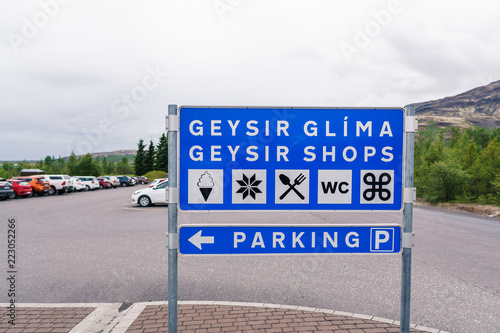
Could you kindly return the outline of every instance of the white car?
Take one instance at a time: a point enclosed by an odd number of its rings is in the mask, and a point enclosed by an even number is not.
[[[51,188],[48,193],[50,195],[54,195],[57,193],[61,195],[65,193],[66,192],[70,192],[70,191],[73,186],[71,177],[67,175],[37,175],[35,176],[42,177],[49,183],[49,184]]]
[[[163,182],[151,188],[146,188],[136,191],[132,195],[132,203],[137,204],[143,207],[146,207],[155,204],[159,203],[164,204],[168,204],[168,182]]]
[[[166,180],[168,181],[168,178],[157,178],[159,179],[154,179],[151,183],[149,187],[151,187],[151,188]]]
[[[80,179],[83,183],[85,185],[85,189],[83,190],[87,191],[92,190],[99,189],[99,182],[96,177],[92,176],[75,176],[75,177]]]
[[[74,191],[81,191],[86,189],[86,187],[81,179],[77,177],[72,177],[73,183]]]

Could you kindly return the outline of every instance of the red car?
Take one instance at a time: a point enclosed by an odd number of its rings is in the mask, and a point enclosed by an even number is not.
[[[102,189],[107,189],[112,187],[112,185],[110,181],[104,178],[98,177],[99,184],[99,188]]]
[[[20,180],[12,179],[7,180],[12,184],[12,188],[14,192],[14,193],[9,196],[10,199],[15,199],[13,198],[20,197],[25,198],[31,196],[33,191],[32,187],[27,182]]]

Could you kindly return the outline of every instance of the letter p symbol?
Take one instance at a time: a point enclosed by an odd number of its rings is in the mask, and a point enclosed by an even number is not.
[[[371,241],[370,252],[394,252],[394,230],[389,228],[371,228]]]

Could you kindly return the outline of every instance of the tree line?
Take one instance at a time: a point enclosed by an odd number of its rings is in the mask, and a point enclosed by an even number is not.
[[[415,168],[414,183],[417,190],[417,196],[429,202],[446,202],[453,201],[465,203],[500,204],[500,128],[490,129],[479,127],[474,127],[465,129],[454,127],[440,130],[430,127],[419,131],[415,143]]]
[[[89,153],[83,156],[76,156],[74,152],[67,158],[48,156],[33,164],[25,161],[14,164],[10,162],[4,162],[0,168],[0,178],[8,179],[19,175],[20,170],[34,168],[44,170],[46,174],[66,174],[74,176],[78,175],[83,176],[118,175],[133,175],[140,176],[144,175],[148,172],[154,170],[166,173],[168,169],[168,149],[166,137],[164,133],[160,138],[156,147],[151,139],[148,151],[144,151],[145,147],[141,138],[137,153],[132,164],[126,156],[116,161],[116,158],[95,158]]]
[[[42,170],[47,174],[66,174],[74,176],[93,176],[108,175],[133,174],[133,168],[127,157],[123,157],[120,161],[116,162],[105,157],[101,158],[95,158],[89,153],[83,156],[76,156],[73,151],[69,158],[65,159],[61,157],[57,158],[49,156],[33,164],[24,161],[16,164],[9,162],[5,162],[0,169],[0,177],[6,179],[18,176],[21,170],[34,168]]]
[[[467,203],[493,204],[500,205],[500,128],[490,129],[479,127],[474,127],[465,129],[453,127],[440,130],[431,126],[418,131],[415,142],[415,148],[414,185],[417,189],[417,196],[429,202],[447,202],[451,201]],[[66,160],[60,157],[56,159],[49,156],[33,165],[26,162],[21,162],[16,165],[5,161],[0,169],[0,177],[7,179],[18,175],[21,169],[34,167],[43,170],[48,174],[90,175],[97,176],[105,174],[109,175],[126,174],[143,175],[152,171],[161,171],[165,174],[168,170],[168,147],[166,134],[162,134],[156,146],[151,139],[147,147],[141,138],[137,145],[137,153],[132,164],[125,156],[119,162],[105,158],[94,158],[89,154],[79,157],[72,153],[70,157]]]

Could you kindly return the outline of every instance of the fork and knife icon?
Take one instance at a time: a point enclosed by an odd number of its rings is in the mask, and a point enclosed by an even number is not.
[[[285,185],[289,186],[289,187],[278,199],[283,200],[292,190],[298,195],[300,199],[304,200],[305,198],[295,187],[301,184],[306,178],[301,172],[294,180],[292,184],[291,181],[289,177],[284,174],[280,174],[279,177],[280,181]]]

